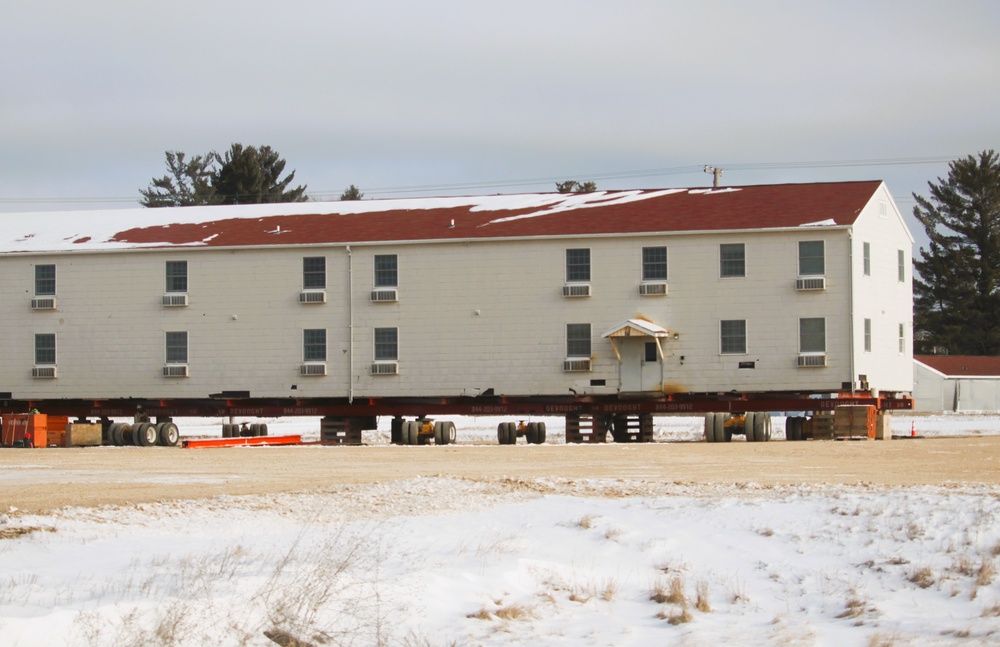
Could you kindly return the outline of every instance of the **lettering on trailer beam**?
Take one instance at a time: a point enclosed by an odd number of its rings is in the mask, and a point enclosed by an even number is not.
[[[637,404],[608,404],[600,407],[600,410],[609,413],[616,413],[641,412],[641,405]]]
[[[282,415],[320,415],[318,408],[300,407],[287,407],[282,410]]]
[[[476,405],[471,407],[471,412],[473,415],[504,414],[508,413],[508,407],[503,405]]]
[[[545,405],[544,410],[547,413],[578,413],[584,411],[580,405],[570,404],[564,405],[551,404]]]
[[[123,417],[132,415],[134,412],[127,413],[122,409],[112,409],[98,408],[96,409],[91,409],[90,415],[94,416],[117,417]]]
[[[262,408],[233,408],[229,410],[232,415],[251,416],[263,416],[265,410]]]
[[[667,403],[663,404],[657,404],[655,408],[658,411],[674,412],[681,411],[694,411],[695,409],[693,404],[689,403]]]

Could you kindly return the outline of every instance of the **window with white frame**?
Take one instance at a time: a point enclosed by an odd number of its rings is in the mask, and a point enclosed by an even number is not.
[[[720,323],[720,352],[723,354],[746,354],[747,350],[747,333],[746,320],[722,320]]]
[[[799,241],[798,246],[798,270],[800,276],[823,276],[825,273],[825,248],[824,241]]]
[[[56,365],[56,335],[52,333],[35,334],[35,365]]]
[[[819,318],[799,318],[799,347],[800,353],[806,354],[813,353],[826,353],[825,318]]]
[[[387,288],[394,287],[398,287],[398,262],[397,255],[393,254],[386,255],[374,255],[374,286],[378,288],[382,287]]]
[[[733,244],[720,244],[720,277],[724,278],[741,277],[745,277],[746,273],[745,254],[745,244],[741,243]]]
[[[906,281],[906,259],[905,250],[899,249],[897,254],[898,270],[898,282],[902,283]]]
[[[188,270],[187,261],[167,261],[165,274],[166,282],[166,292],[171,293],[186,293],[188,290]]]
[[[863,242],[863,276],[871,276],[871,244],[868,242]]]
[[[374,328],[374,358],[376,362],[383,361],[394,361],[398,360],[398,329],[394,327],[390,328]]]
[[[35,265],[35,284],[34,288],[36,296],[52,296],[56,294],[56,266],[53,264],[42,264],[40,265]]]
[[[906,346],[905,323],[898,323],[898,353],[902,355],[906,354]]]
[[[589,358],[591,355],[591,324],[587,323],[569,323],[566,328],[567,340],[566,351],[567,357],[576,358]]]
[[[566,249],[566,282],[589,282],[591,279],[591,260],[589,247],[579,249]]]
[[[864,318],[864,352],[872,352],[872,320],[869,318]]]
[[[326,289],[326,257],[303,257],[303,289]]]
[[[642,281],[667,281],[667,248],[664,246],[656,247],[642,247]]]
[[[185,331],[169,331],[165,333],[165,364],[186,364],[188,361],[188,333]]]
[[[305,329],[303,332],[303,360],[306,362],[325,362],[327,358],[327,331],[324,329]]]

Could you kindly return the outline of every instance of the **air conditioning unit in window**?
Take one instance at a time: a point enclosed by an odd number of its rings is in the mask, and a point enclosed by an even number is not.
[[[302,304],[320,304],[326,302],[326,290],[305,290],[300,293],[299,298],[299,302]]]
[[[825,277],[808,277],[804,278],[800,278],[796,280],[796,291],[826,290],[826,286]]]
[[[587,372],[591,370],[591,360],[588,358],[584,359],[565,359],[563,370],[566,372]]]
[[[641,283],[639,286],[639,296],[666,296],[668,293],[668,287],[667,283],[662,283],[659,282],[655,283]]]
[[[169,364],[164,366],[163,365],[162,373],[163,377],[172,378],[177,378],[188,377],[188,366],[185,364]]]
[[[797,364],[799,368],[818,367],[826,367],[826,354],[817,354],[815,355],[799,355]]]
[[[188,305],[188,295],[185,293],[169,293],[162,296],[161,304],[165,307],[180,307]]]
[[[562,290],[563,297],[591,297],[591,288],[590,284],[567,284],[563,286],[563,292]]]
[[[319,362],[309,362],[301,365],[300,370],[300,376],[326,376],[326,364]]]
[[[398,301],[398,290],[395,288],[377,288],[371,292],[371,302],[394,302]]]
[[[394,375],[398,374],[398,362],[374,362],[371,369],[373,375]]]
[[[32,368],[32,378],[48,379],[57,377],[57,370],[55,366],[37,366]]]

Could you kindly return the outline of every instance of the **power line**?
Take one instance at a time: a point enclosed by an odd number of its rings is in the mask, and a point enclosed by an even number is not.
[[[702,172],[704,164],[694,165],[595,173],[583,173],[516,179],[469,182],[387,186],[364,189],[366,195],[455,191],[479,189],[490,189],[551,184],[575,177],[593,181],[682,175]],[[953,161],[960,156],[929,156],[924,157],[889,158],[822,161],[802,161],[735,163],[714,165],[729,171],[749,171],[824,168],[837,168],[939,164]],[[114,197],[64,197],[0,198],[0,204],[56,204],[79,203],[139,203],[139,196]],[[342,190],[315,190],[308,194],[313,197],[322,196],[339,197]]]

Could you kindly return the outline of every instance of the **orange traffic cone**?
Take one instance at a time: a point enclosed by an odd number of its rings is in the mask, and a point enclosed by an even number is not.
[[[911,437],[916,437],[915,426],[915,422],[911,421]]]

